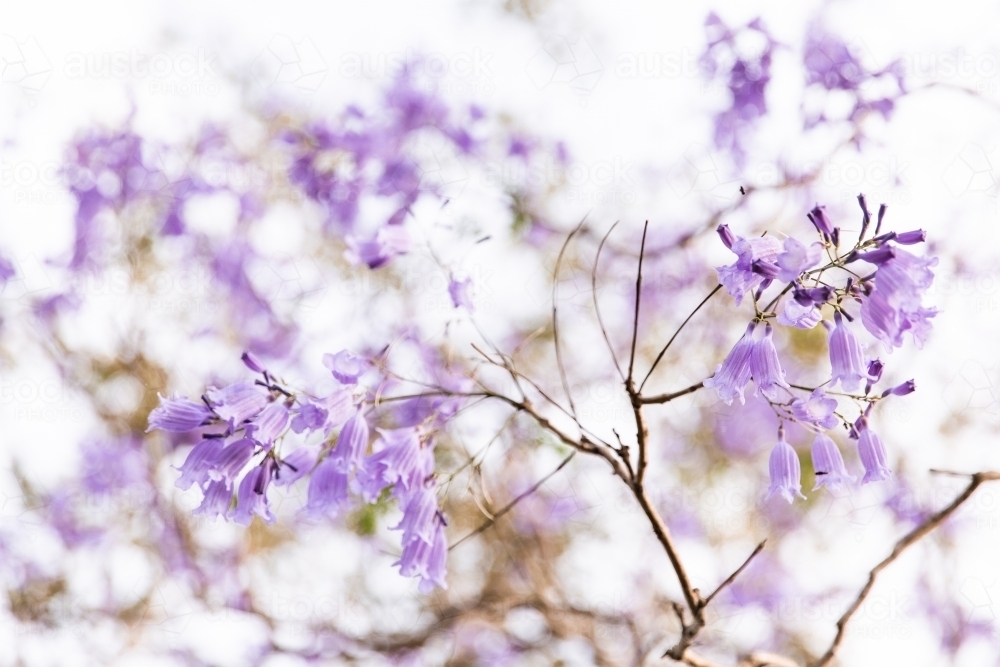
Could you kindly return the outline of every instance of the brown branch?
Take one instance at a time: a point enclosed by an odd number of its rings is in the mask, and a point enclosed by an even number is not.
[[[683,396],[697,391],[704,386],[703,381],[681,390],[675,392],[646,397],[640,396],[639,401],[643,404],[659,404],[666,403]]]
[[[648,219],[644,225],[639,255],[636,282],[636,289],[634,317],[629,366],[628,374],[626,384],[632,384],[633,376],[636,344],[641,296],[642,270],[643,259],[645,251],[645,243],[648,227]]]
[[[732,583],[738,576],[762,550],[768,540],[764,539],[758,545],[740,567],[736,570],[724,581],[705,599],[704,604],[706,606],[728,585]]]
[[[967,487],[946,507],[930,517],[897,542],[890,555],[873,568],[870,572],[867,582],[853,602],[836,623],[837,631],[833,641],[824,655],[812,667],[824,667],[832,661],[844,638],[847,624],[870,593],[880,572],[893,563],[903,551],[939,526],[965,502],[969,499],[979,486],[985,482],[1000,480],[1000,472],[980,472],[971,475],[971,480]]]

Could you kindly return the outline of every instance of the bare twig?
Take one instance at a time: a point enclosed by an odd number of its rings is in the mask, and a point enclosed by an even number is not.
[[[635,352],[637,341],[637,335],[641,297],[642,269],[643,259],[645,251],[645,243],[648,227],[648,219],[644,225],[639,255],[636,282],[635,306],[629,365],[628,376],[626,382],[631,385],[634,375],[634,368]]]
[[[707,606],[725,587],[733,582],[738,576],[762,550],[768,540],[762,540],[739,568],[738,568],[707,597],[704,602],[704,606]]]
[[[599,304],[596,284],[600,257],[604,246],[610,235],[619,223],[616,221],[601,240],[596,253],[594,264],[592,268],[592,292],[596,316],[603,336],[613,361],[616,371],[624,383],[625,377],[622,371],[613,346],[609,337],[601,315]]]
[[[575,418],[576,410],[566,373],[559,342],[558,315],[558,296],[559,274],[564,253],[573,237],[584,225],[586,217],[569,233],[557,257],[553,278],[552,299],[552,317],[553,335],[556,359],[561,381],[569,403],[570,410]]]
[[[675,399],[699,390],[704,386],[702,381],[679,391],[647,397],[639,396],[639,401],[643,404],[660,404],[669,402]]]
[[[824,667],[832,661],[844,638],[847,624],[870,593],[880,572],[890,565],[901,555],[903,551],[939,526],[965,502],[969,499],[979,486],[988,481],[1000,480],[1000,472],[989,472],[972,473],[970,483],[948,506],[933,515],[898,541],[889,556],[882,561],[871,570],[867,581],[853,602],[836,623],[837,632],[829,648],[823,656],[813,664],[813,667]]]
[[[543,484],[565,467],[578,451],[574,450],[567,456],[562,461],[556,468],[543,477],[531,487],[519,495],[498,511],[490,518],[470,533],[466,535],[450,546],[449,551],[471,538],[483,532],[496,523],[496,521],[507,513],[517,505],[520,501],[534,493]]]
[[[638,390],[641,392],[644,386],[667,351],[678,335],[697,312],[721,289],[722,285],[719,284],[702,300],[686,318],[671,337],[655,359],[650,369],[640,385]]]

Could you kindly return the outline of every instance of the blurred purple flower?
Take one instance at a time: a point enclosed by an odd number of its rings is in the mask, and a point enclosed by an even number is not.
[[[473,312],[474,308],[472,297],[472,290],[473,286],[471,278],[466,278],[462,280],[458,280],[452,275],[449,280],[448,290],[453,304],[455,308],[465,308],[469,313]]]
[[[365,359],[347,350],[342,350],[335,354],[324,354],[323,363],[338,381],[346,385],[355,385],[359,378],[367,369],[370,363]]]
[[[862,482],[864,484],[875,481],[881,481],[891,478],[892,474],[886,463],[886,453],[884,445],[880,437],[868,428],[866,420],[862,419],[862,423],[858,435],[858,445],[859,453],[865,472]]]
[[[345,508],[349,501],[348,486],[348,472],[342,468],[341,464],[329,455],[313,470],[310,480],[306,505],[304,510],[312,518],[335,517]]]
[[[908,331],[912,334],[915,345],[920,349],[930,332],[931,325],[929,320],[937,314],[936,310],[920,305],[924,294],[933,281],[934,276],[931,270],[938,262],[937,258],[926,258],[918,257],[898,247],[891,247],[889,257],[880,264],[872,280],[874,286],[870,295],[863,299],[860,313],[863,324],[870,333],[883,342],[888,351],[903,344],[903,334]]]
[[[820,260],[824,247],[822,243],[816,242],[806,246],[794,238],[787,238],[783,245],[784,250],[774,260],[780,270],[776,278],[783,282],[792,282],[798,279],[803,272],[815,266]]]
[[[275,469],[273,459],[265,458],[260,465],[254,467],[241,481],[237,494],[236,506],[230,513],[230,518],[241,525],[248,526],[255,515],[260,517],[264,522],[269,524],[274,522],[275,518],[269,507],[266,494]]]
[[[268,394],[266,390],[251,382],[247,381],[232,384],[221,389],[211,388],[206,391],[206,396],[216,414],[235,427],[260,413],[268,404]]]

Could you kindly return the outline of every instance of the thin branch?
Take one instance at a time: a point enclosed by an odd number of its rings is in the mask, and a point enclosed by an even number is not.
[[[639,397],[639,401],[643,404],[659,404],[666,403],[683,396],[697,391],[704,386],[703,381],[678,391],[647,397]]]
[[[610,340],[601,315],[599,304],[596,284],[600,257],[604,246],[610,235],[618,224],[617,220],[611,227],[602,239],[598,247],[592,271],[592,292],[596,316],[602,333],[613,361],[615,368],[624,383],[625,377],[622,371],[613,346]]]
[[[564,253],[573,237],[584,225],[586,217],[568,235],[557,257],[553,279],[552,296],[552,318],[554,343],[556,359],[561,381],[568,400],[571,412],[576,418],[576,408],[573,400],[562,357],[559,341],[558,316],[558,298],[559,274]]]
[[[939,526],[965,502],[969,499],[979,486],[988,481],[1000,480],[1000,472],[980,472],[971,475],[971,480],[967,487],[946,507],[930,517],[897,542],[890,555],[873,568],[870,572],[867,582],[851,605],[836,623],[837,632],[831,645],[824,655],[812,667],[824,667],[832,661],[844,638],[847,624],[870,593],[880,572],[890,565],[901,555],[903,551]]]
[[[704,601],[704,606],[707,606],[725,587],[733,582],[738,576],[762,550],[768,540],[764,539],[758,545],[740,567],[736,570],[711,593]]]
[[[645,243],[648,227],[648,219],[644,225],[639,255],[636,282],[635,306],[633,327],[628,375],[626,383],[631,385],[633,378],[635,352],[637,341],[637,335],[640,303],[641,299],[642,267],[645,248]]]
[[[664,355],[667,351],[678,335],[697,312],[721,289],[722,285],[719,284],[704,298],[686,318],[681,324],[660,352],[654,361],[650,369],[639,387],[640,393]]]
[[[522,500],[535,492],[543,484],[565,467],[578,451],[574,450],[553,470],[543,477],[531,487],[516,497],[509,503],[498,511],[489,519],[470,533],[460,539],[449,547],[449,551],[471,538],[482,533],[496,523],[496,521],[510,511]]]

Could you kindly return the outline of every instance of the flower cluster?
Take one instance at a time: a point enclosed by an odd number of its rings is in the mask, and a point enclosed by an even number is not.
[[[175,485],[184,490],[196,485],[203,491],[203,501],[194,513],[249,525],[255,516],[270,524],[276,520],[267,500],[270,485],[289,487],[305,477],[309,478],[304,514],[315,519],[339,516],[357,500],[375,504],[390,494],[397,500],[404,517],[393,529],[402,531],[402,556],[396,564],[403,575],[420,577],[422,591],[444,586],[447,549],[446,520],[438,505],[432,433],[455,409],[454,402],[440,402],[420,412],[424,417],[416,424],[394,429],[376,429],[380,436],[370,445],[369,413],[377,399],[359,382],[373,367],[366,359],[346,350],[325,356],[323,361],[340,387],[325,397],[290,391],[251,353],[243,353],[243,363],[260,378],[207,390],[199,402],[182,397],[163,398],[149,416],[149,428],[176,433],[199,432],[202,439],[188,452]],[[285,439],[292,433],[299,437],[299,446],[287,452]],[[304,443],[313,434],[319,434],[319,443]]]
[[[882,379],[883,361],[867,357],[855,327],[850,326],[859,316],[865,330],[890,351],[902,345],[905,332],[909,332],[918,348],[927,338],[934,309],[923,306],[923,296],[931,284],[936,258],[918,257],[900,247],[922,243],[926,236],[922,229],[903,233],[880,231],[887,207],[882,204],[874,224],[863,195],[858,197],[862,213],[861,234],[846,253],[840,250],[841,229],[834,226],[821,205],[806,214],[820,238],[808,246],[791,237],[781,241],[770,236],[747,239],[737,236],[724,224],[717,229],[724,244],[738,257],[733,264],[717,268],[720,283],[739,305],[746,296],[751,294],[756,316],[712,377],[704,381],[729,405],[737,396],[743,404],[746,383],[754,381],[754,395],[762,394],[779,418],[779,440],[770,457],[771,486],[767,497],[778,494],[790,502],[801,495],[799,458],[784,436],[784,422],[796,422],[817,435],[811,449],[817,487],[834,487],[854,481],[836,444],[825,432],[841,425],[858,444],[858,455],[865,470],[861,483],[885,480],[891,476],[884,445],[867,423],[873,406],[888,396],[903,396],[916,389],[912,380],[878,393],[872,387]],[[828,332],[830,379],[817,388],[788,383],[773,341],[772,319],[783,326],[809,330],[821,324]],[[860,415],[852,422],[839,410],[840,398],[854,403]],[[775,294],[768,302],[763,299],[773,285]]]

